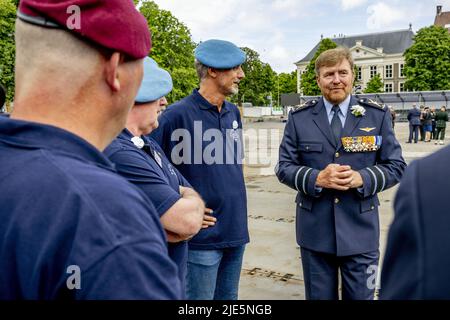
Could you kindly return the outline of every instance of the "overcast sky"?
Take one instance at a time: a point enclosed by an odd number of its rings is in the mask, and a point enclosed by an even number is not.
[[[437,5],[443,5],[443,11],[450,11],[450,0],[292,0],[153,0],[162,8],[170,11],[190,29],[194,41],[198,42],[213,38],[223,39],[231,41],[242,47],[250,47],[259,53],[262,61],[269,63],[276,72],[290,72],[295,70],[294,63],[303,58],[320,40],[321,35],[331,38],[340,34],[353,35],[396,30],[407,29],[412,22],[414,32],[423,27],[433,25]]]

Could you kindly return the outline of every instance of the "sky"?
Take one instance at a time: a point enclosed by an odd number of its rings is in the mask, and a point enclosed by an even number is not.
[[[411,22],[413,31],[417,32],[420,28],[432,25],[436,14],[436,5],[443,5],[443,11],[450,11],[450,0],[288,0],[154,0],[161,8],[169,11],[190,29],[193,40],[198,43],[209,39],[222,39],[230,41],[241,47],[248,47],[258,52],[262,61],[270,64],[276,72],[293,72],[296,68],[294,63],[302,59],[320,41],[321,35],[326,38],[332,38],[341,34],[348,36],[362,34],[408,29]]]

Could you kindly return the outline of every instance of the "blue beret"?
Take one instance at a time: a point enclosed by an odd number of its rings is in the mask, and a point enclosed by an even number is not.
[[[146,57],[144,60],[144,74],[142,82],[139,90],[135,100],[136,103],[146,103],[154,101],[159,99],[165,96],[170,93],[173,87],[172,79],[169,73],[165,70],[159,67],[153,59]]]
[[[220,69],[230,69],[238,66],[244,63],[246,59],[246,53],[234,44],[228,41],[212,39],[213,40],[208,40],[199,44],[195,51],[195,58],[204,65],[210,67]]]

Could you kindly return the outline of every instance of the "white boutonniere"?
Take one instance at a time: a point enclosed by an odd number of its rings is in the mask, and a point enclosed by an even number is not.
[[[351,107],[351,113],[357,117],[361,117],[365,115],[366,109],[363,107],[359,105],[355,105]]]
[[[138,137],[139,136],[134,136],[131,140],[135,146],[139,148],[140,149],[142,149],[143,148],[145,144],[142,138]]]

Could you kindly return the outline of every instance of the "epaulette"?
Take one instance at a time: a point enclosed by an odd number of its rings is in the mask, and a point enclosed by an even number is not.
[[[318,100],[309,100],[297,107],[292,110],[292,113],[295,113],[299,111],[304,110],[311,107],[315,106],[318,102]]]
[[[382,105],[375,101],[371,99],[365,98],[359,98],[358,101],[358,103],[364,106],[372,107],[381,110],[385,111],[388,109],[383,105]]]

